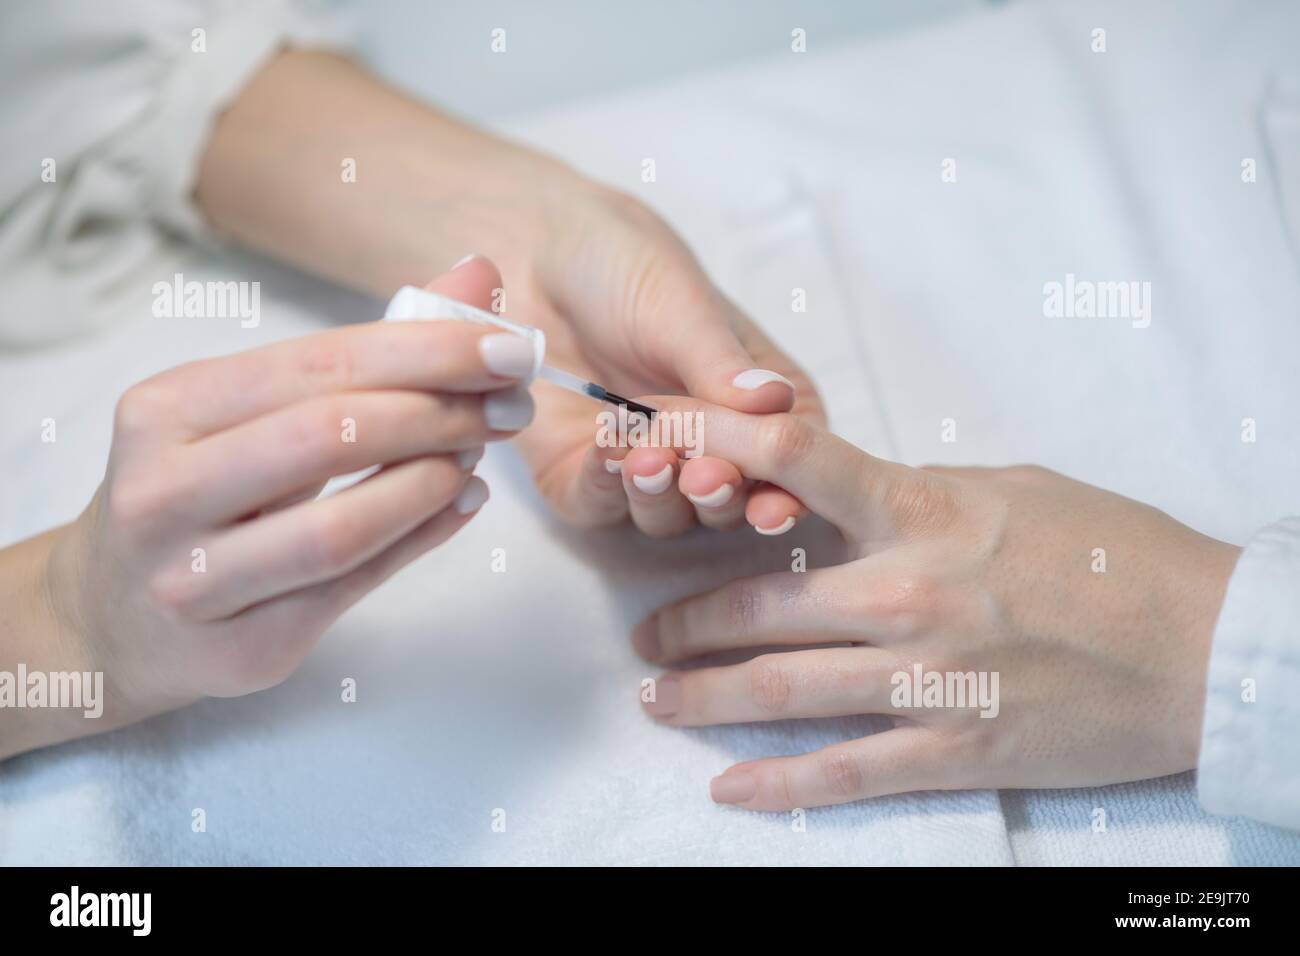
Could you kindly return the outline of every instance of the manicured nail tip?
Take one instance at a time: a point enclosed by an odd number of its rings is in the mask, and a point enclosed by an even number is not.
[[[795,525],[796,521],[795,516],[789,516],[780,525],[772,527],[766,528],[754,526],[755,531],[762,535],[769,536],[779,536],[789,531]]]
[[[622,460],[606,459],[604,462],[604,466],[606,471],[612,474],[620,474],[622,467]]]
[[[518,387],[512,389],[489,393],[484,401],[484,414],[486,422],[491,429],[499,431],[514,431],[524,428],[531,422],[534,412],[534,406],[531,396],[526,388]]]
[[[732,381],[732,386],[746,390],[756,390],[761,387],[772,382],[779,382],[793,389],[794,385],[788,378],[774,371],[756,368],[744,371],[735,376]]]
[[[714,778],[710,785],[711,798],[717,803],[730,804],[742,803],[753,798],[757,790],[757,782],[753,774],[743,771],[732,771]]]
[[[511,378],[523,378],[532,373],[535,355],[533,343],[521,336],[509,332],[483,336],[479,341],[479,351],[485,366],[495,375]]]
[[[663,719],[674,716],[680,708],[680,686],[678,680],[674,678],[661,678],[655,682],[655,700],[643,701],[643,706],[647,713],[656,718]]]
[[[652,616],[638,626],[634,631],[632,637],[632,645],[637,654],[645,660],[657,660],[661,652],[661,646],[656,618]]]
[[[687,498],[695,505],[707,508],[718,508],[731,500],[734,494],[734,488],[730,483],[725,483],[712,492],[702,495],[687,494]]]
[[[651,476],[633,475],[633,483],[638,489],[647,494],[657,495],[665,491],[672,484],[673,474],[673,468],[671,464],[665,464],[664,468],[656,474]]]
[[[467,470],[471,468],[484,456],[485,450],[483,446],[475,448],[462,451],[457,454],[458,463],[461,470]]]
[[[456,512],[462,515],[467,515],[476,511],[489,499],[489,488],[481,478],[475,476],[470,478],[454,500],[453,505]]]
[[[465,256],[459,260],[451,267],[451,272],[474,260],[482,257],[476,253],[472,253]]]

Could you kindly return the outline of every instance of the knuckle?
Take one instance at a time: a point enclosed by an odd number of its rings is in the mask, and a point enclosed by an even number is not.
[[[354,370],[353,353],[346,339],[340,336],[322,335],[305,340],[298,355],[297,366],[298,373],[309,388],[320,390],[344,390],[354,381]]]
[[[198,603],[201,593],[197,574],[190,572],[179,572],[168,569],[156,573],[148,579],[146,586],[147,598],[151,607],[169,617],[179,621],[190,621],[198,619]]]
[[[811,449],[814,438],[813,429],[806,421],[790,413],[780,413],[768,416],[763,424],[762,441],[765,457],[774,471],[783,471],[800,464],[806,459]]]
[[[899,531],[919,536],[949,528],[960,513],[960,497],[953,482],[931,474],[927,477],[894,482],[887,488],[885,505]]]
[[[290,418],[284,439],[286,450],[294,457],[325,465],[343,464],[349,453],[348,443],[343,440],[345,420],[350,417],[345,402],[341,399],[332,397],[315,403]]]
[[[750,689],[751,697],[755,705],[766,714],[781,714],[788,708],[791,695],[791,681],[786,669],[777,659],[780,655],[765,655],[754,659],[749,666]]]
[[[764,600],[761,589],[749,580],[740,580],[729,586],[725,596],[725,625],[730,632],[742,635],[750,633],[762,617]]]
[[[916,574],[907,574],[882,582],[863,595],[865,615],[896,631],[915,631],[932,619],[940,603],[941,589],[939,583],[927,576]]]
[[[344,508],[333,508],[325,511],[318,516],[308,535],[305,549],[306,561],[306,570],[309,574],[338,575],[349,569],[360,542],[362,530],[352,516]]]
[[[154,380],[146,380],[127,389],[118,400],[114,415],[114,430],[119,433],[132,434],[147,430],[164,420],[174,406],[176,397],[172,389]]]
[[[830,750],[818,756],[818,768],[828,790],[835,795],[843,797],[854,797],[863,794],[865,777],[859,760],[850,753],[840,750]]]
[[[1042,466],[1031,464],[1022,464],[1001,469],[1001,475],[1004,480],[1027,484],[1041,484],[1046,482],[1054,473]]]

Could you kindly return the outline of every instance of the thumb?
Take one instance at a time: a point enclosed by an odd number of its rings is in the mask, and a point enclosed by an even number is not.
[[[794,371],[793,363],[785,362],[786,369],[761,365],[742,337],[741,328],[748,323],[734,306],[716,292],[717,306],[711,306],[702,314],[684,312],[676,333],[665,336],[659,349],[661,362],[671,368],[691,396],[736,410],[752,413],[788,412],[795,406],[796,383],[787,372]]]
[[[493,311],[494,299],[502,284],[502,277],[496,266],[487,258],[476,255],[470,255],[459,261],[453,267],[424,286],[425,290],[437,293],[486,311]]]

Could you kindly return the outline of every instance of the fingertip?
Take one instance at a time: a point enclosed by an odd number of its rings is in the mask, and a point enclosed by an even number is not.
[[[471,515],[478,511],[486,503],[490,496],[489,488],[485,481],[476,475],[472,475],[467,481],[453,502],[453,508],[459,514],[465,516]]]
[[[659,635],[658,614],[652,614],[640,623],[633,631],[631,640],[634,651],[644,660],[652,662],[658,660],[662,653],[661,641]]]
[[[631,449],[625,459],[621,470],[636,490],[649,495],[657,495],[666,491],[673,481],[676,455],[672,450],[668,449],[643,446]]]
[[[779,536],[791,530],[806,511],[801,502],[782,489],[769,485],[762,485],[753,491],[747,504],[745,517],[758,533],[767,536]]]
[[[481,309],[491,311],[496,293],[503,285],[501,273],[492,261],[478,254],[472,254],[463,258],[444,273],[425,285],[425,289],[457,300]]]
[[[736,765],[712,780],[710,784],[710,796],[716,804],[736,805],[748,802],[756,796],[758,787],[757,777],[742,765]]]
[[[683,464],[678,483],[680,491],[695,505],[708,508],[720,507],[730,501],[743,482],[743,477],[735,466],[721,459],[702,456],[694,459],[689,459]]]

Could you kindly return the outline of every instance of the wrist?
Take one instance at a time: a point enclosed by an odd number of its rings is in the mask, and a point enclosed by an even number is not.
[[[102,715],[104,679],[78,634],[59,607],[65,597],[52,575],[53,557],[69,533],[70,525],[51,530],[0,551],[0,605],[5,612],[0,622],[0,687],[0,758],[93,732]]]

